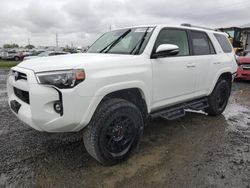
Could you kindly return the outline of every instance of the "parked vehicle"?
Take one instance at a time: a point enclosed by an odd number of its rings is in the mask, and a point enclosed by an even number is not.
[[[241,42],[242,34],[242,28],[236,27],[229,27],[227,28],[221,28],[217,29],[228,34],[228,37],[230,41],[234,48],[235,53],[238,55],[240,55],[243,51],[242,40]]]
[[[31,59],[32,57],[30,56],[37,56],[42,53],[46,51],[44,50],[31,50],[28,55],[25,56],[23,60]]]
[[[90,155],[103,164],[110,165],[115,164],[127,158],[135,149],[143,132],[144,127],[151,118],[160,117],[168,120],[172,120],[185,115],[185,109],[202,110],[212,116],[221,114],[226,107],[230,93],[233,79],[237,69],[237,65],[232,47],[224,33],[190,26],[191,27],[160,25],[152,25],[127,28],[112,31],[104,34],[88,49],[87,53],[33,59],[29,61],[24,61],[11,69],[7,82],[8,100],[11,109],[18,118],[36,130],[50,132],[75,132],[83,129],[83,137],[85,146]]]
[[[3,53],[2,51],[2,55],[1,59],[6,60],[12,60],[19,61],[23,59],[23,56],[22,52],[12,51],[4,51]]]
[[[250,53],[247,53],[246,56],[242,56],[238,57],[238,61],[237,61],[239,66],[238,67],[236,78],[240,80],[250,80]]]
[[[59,55],[63,55],[70,54],[68,52],[58,51],[47,51],[43,52],[37,55],[33,55],[24,57],[24,60],[27,60],[41,57],[45,57]]]
[[[228,34],[228,37],[230,41],[234,48],[235,53],[240,56],[244,55],[248,52],[250,51],[250,27],[248,26],[244,26],[246,27],[235,27],[221,28],[217,29]]]
[[[3,53],[3,51],[0,51],[0,59],[2,59]]]

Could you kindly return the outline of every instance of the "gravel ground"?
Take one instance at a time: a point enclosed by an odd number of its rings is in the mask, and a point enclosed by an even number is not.
[[[250,82],[238,82],[234,83],[233,90],[229,105],[223,115],[216,117],[209,117],[199,113],[189,113],[183,118],[173,121],[168,121],[160,119],[154,120],[146,127],[142,141],[136,153],[123,163],[112,167],[105,167],[99,164],[87,154],[82,141],[82,133],[62,134],[52,134],[35,131],[18,120],[10,111],[7,105],[6,98],[6,77],[8,70],[1,69],[0,72],[0,187],[158,187],[243,187],[245,188],[250,187]]]

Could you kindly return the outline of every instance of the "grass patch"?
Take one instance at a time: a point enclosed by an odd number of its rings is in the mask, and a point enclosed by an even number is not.
[[[0,68],[10,68],[17,65],[17,64],[21,62],[19,61],[14,61],[0,60]]]

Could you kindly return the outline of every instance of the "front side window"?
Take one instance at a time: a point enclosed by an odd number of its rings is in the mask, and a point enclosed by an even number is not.
[[[206,34],[207,33],[201,32],[191,31],[191,38],[193,46],[193,54],[196,55],[205,55],[214,54],[215,52],[211,43]]]
[[[117,30],[106,33],[99,38],[88,50],[87,53],[105,53],[124,54],[135,54],[133,55],[141,54],[144,50],[147,44],[154,29],[153,27],[140,27],[142,28],[137,28],[125,29]]]
[[[159,45],[164,44],[170,44],[177,45],[179,48],[179,53],[176,55],[179,56],[186,56],[190,54],[189,51],[189,46],[188,41],[187,32],[183,30],[169,29],[165,29],[160,32],[156,41],[155,48],[154,50],[156,50]]]

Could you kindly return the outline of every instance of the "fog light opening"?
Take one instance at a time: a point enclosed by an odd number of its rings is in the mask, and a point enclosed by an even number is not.
[[[59,113],[60,115],[62,112],[62,108],[63,110],[62,103],[59,101],[58,101],[54,103],[54,108],[55,112]]]

